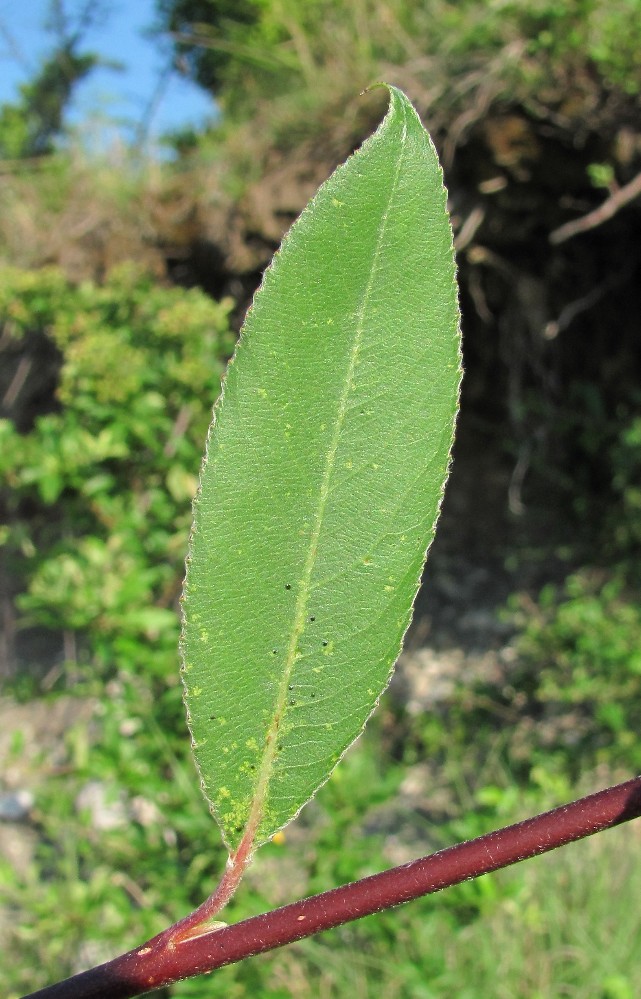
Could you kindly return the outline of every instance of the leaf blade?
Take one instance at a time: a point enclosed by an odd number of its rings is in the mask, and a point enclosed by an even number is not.
[[[390,87],[390,108],[378,131],[324,185],[292,229],[267,273],[247,319],[209,437],[188,559],[182,647],[185,694],[196,759],[205,792],[229,849],[235,849],[249,827],[258,845],[293,817],[326,779],[344,751],[359,734],[387,684],[405,632],[439,508],[449,459],[460,376],[459,321],[451,234],[440,168],[434,148],[410,103],[401,92]]]

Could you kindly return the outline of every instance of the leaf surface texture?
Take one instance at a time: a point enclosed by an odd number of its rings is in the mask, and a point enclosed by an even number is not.
[[[390,88],[390,108],[375,134],[325,183],[282,242],[250,309],[215,412],[196,500],[183,607],[183,681],[195,756],[205,794],[231,851],[249,827],[258,846],[291,819],[322,784],[363,727],[388,682],[406,630],[440,506],[449,461],[460,378],[459,318],[452,239],[441,172],[434,146],[403,92]]]

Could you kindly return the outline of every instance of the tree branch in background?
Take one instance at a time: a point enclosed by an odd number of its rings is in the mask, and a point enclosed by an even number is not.
[[[568,222],[552,231],[549,235],[550,244],[557,245],[581,233],[597,227],[610,219],[623,207],[641,194],[641,172],[628,183],[611,195],[597,208],[578,219]]]

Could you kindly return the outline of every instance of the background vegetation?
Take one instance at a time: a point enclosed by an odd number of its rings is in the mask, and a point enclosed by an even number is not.
[[[390,865],[520,817],[639,770],[641,485],[638,328],[641,296],[638,197],[564,241],[549,236],[616,197],[641,172],[641,3],[637,0],[402,2],[160,0],[158,30],[171,30],[179,66],[215,94],[224,114],[216,130],[170,136],[171,160],[146,162],[136,149],[89,158],[65,132],[65,114],[75,82],[96,63],[77,37],[64,39],[16,103],[0,108],[0,508],[4,787],[34,792],[27,825],[12,827],[26,846],[19,863],[7,840],[0,858],[0,924],[9,995],[18,995],[135,944],[205,897],[224,859],[190,762],[177,677],[177,605],[192,495],[211,406],[249,296],[284,230],[332,167],[356,146],[381,113],[377,95],[355,100],[357,92],[381,76],[404,87],[425,117],[443,156],[457,238],[464,316],[466,378],[455,465],[441,526],[400,677],[371,729],[285,837],[265,848],[229,913],[231,920]],[[172,990],[175,996],[477,996],[632,998],[638,976],[638,832],[631,826],[515,869]],[[62,705],[67,713],[61,739],[51,728]]]

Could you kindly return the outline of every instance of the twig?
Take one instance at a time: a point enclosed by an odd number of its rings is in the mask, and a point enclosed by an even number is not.
[[[454,240],[455,252],[459,253],[470,244],[485,219],[485,210],[479,206],[475,206],[471,211],[464,222],[461,226]]]
[[[179,443],[184,436],[191,420],[192,416],[191,407],[187,405],[183,405],[180,409],[172,427],[167,441],[162,452],[166,458],[172,458],[175,456]]]
[[[573,237],[578,234],[599,226],[610,219],[625,205],[641,194],[641,173],[639,173],[627,184],[608,197],[599,207],[578,219],[569,222],[552,231],[548,236],[550,244],[557,245]]]
[[[577,316],[590,309],[608,293],[614,289],[626,283],[632,275],[633,267],[627,266],[619,270],[604,281],[596,285],[586,294],[564,305],[556,319],[548,321],[543,330],[543,337],[547,340],[552,340],[572,324]]]
[[[19,362],[10,384],[5,393],[1,405],[6,410],[11,409],[14,405],[32,368],[32,358],[23,356]]]
[[[557,848],[641,815],[641,776],[559,808],[410,863],[238,923],[168,947],[166,943],[172,927],[140,947],[101,966],[31,994],[24,999],[128,999],[191,976],[198,975],[457,884]]]

